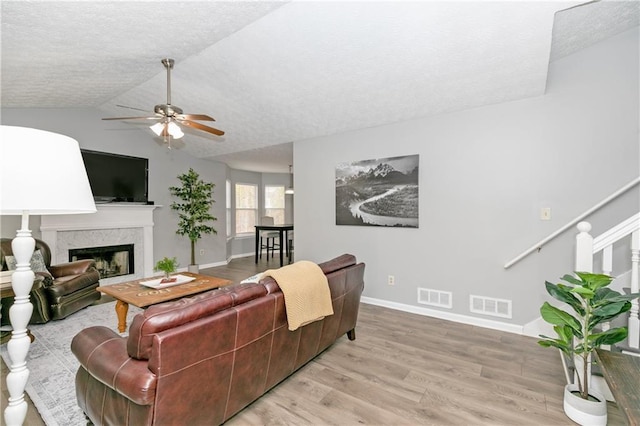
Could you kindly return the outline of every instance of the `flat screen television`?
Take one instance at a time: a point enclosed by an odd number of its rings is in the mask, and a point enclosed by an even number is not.
[[[87,150],[81,151],[95,203],[127,202],[144,204],[148,203],[148,159],[123,155]]]

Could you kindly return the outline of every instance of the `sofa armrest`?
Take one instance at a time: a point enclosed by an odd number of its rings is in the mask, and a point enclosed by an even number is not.
[[[77,275],[82,274],[92,269],[96,268],[95,260],[91,259],[85,259],[57,265],[53,265],[47,268],[55,278],[71,275]]]
[[[157,382],[157,377],[148,369],[146,361],[136,360],[128,356],[126,346],[126,337],[121,337],[112,330],[103,326],[93,326],[83,330],[74,337],[71,344],[71,350],[85,370],[92,376],[110,388],[123,395],[138,405],[151,405],[154,401]]]

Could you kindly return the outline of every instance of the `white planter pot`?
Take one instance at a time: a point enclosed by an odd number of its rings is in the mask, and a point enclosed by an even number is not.
[[[195,264],[191,264],[189,265],[188,266],[188,272],[193,273],[199,273],[199,265]]]
[[[582,399],[579,394],[573,394],[572,391],[578,391],[578,386],[574,384],[565,385],[564,396],[564,412],[570,419],[579,424],[585,426],[606,426],[607,422],[607,406],[605,397],[598,392],[590,389],[590,395],[598,399],[598,401],[594,401]]]

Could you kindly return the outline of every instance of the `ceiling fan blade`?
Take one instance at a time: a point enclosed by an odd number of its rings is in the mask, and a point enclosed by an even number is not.
[[[220,136],[224,135],[225,133],[226,132],[207,126],[206,126],[196,122],[187,120],[179,120],[180,123],[190,127]]]
[[[117,104],[116,106],[121,108],[125,108],[135,110],[149,113],[150,111],[144,109],[133,107],[122,105]]]
[[[102,118],[102,120],[136,120],[140,119],[155,120],[163,118],[162,116],[149,116],[145,117],[120,117],[106,118]]]
[[[203,114],[177,114],[174,116],[176,119],[183,120],[187,120],[206,121],[215,121],[215,119],[207,115]]]

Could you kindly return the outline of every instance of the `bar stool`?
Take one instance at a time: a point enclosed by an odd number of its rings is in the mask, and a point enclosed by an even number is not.
[[[271,250],[271,255],[273,259],[276,246],[279,250],[281,247],[281,243],[279,240],[279,232],[273,231],[264,230],[260,232],[260,250],[259,257],[262,258],[262,250],[266,248],[267,254],[267,261],[269,258],[269,250]],[[274,218],[269,216],[262,216],[261,219],[261,225],[274,225]]]

